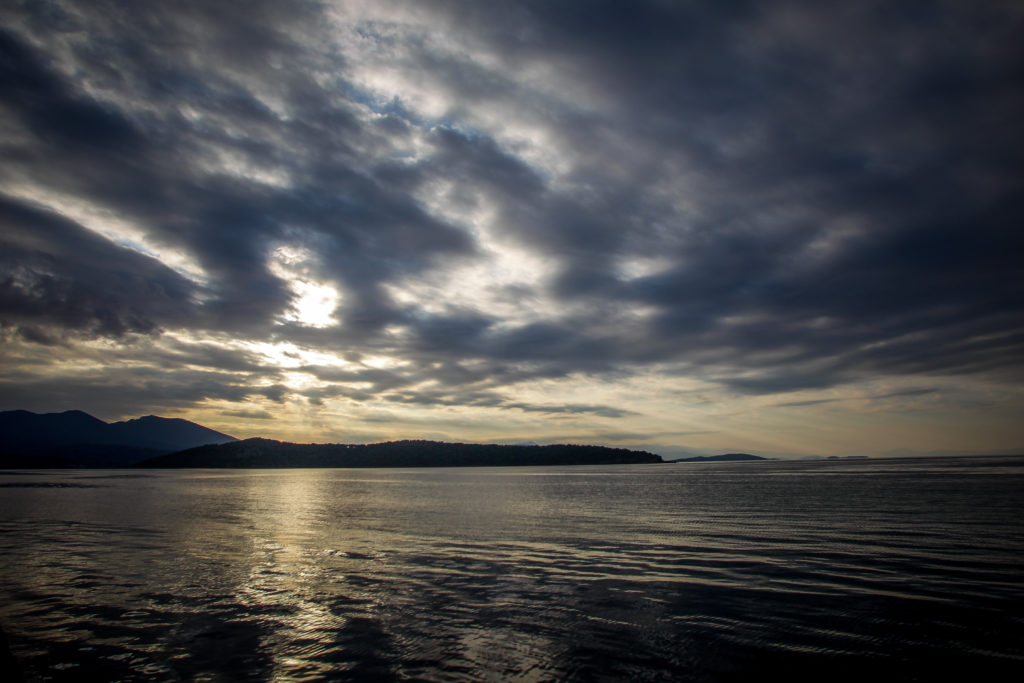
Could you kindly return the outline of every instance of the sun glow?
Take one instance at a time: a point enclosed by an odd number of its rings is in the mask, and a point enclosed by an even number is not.
[[[259,354],[263,362],[278,368],[296,368],[306,365],[314,365],[330,367],[339,367],[349,365],[349,362],[335,355],[301,347],[289,342],[245,342],[241,347]]]
[[[289,284],[296,297],[293,302],[291,310],[285,314],[284,319],[308,326],[318,328],[330,327],[337,324],[338,320],[334,317],[334,313],[341,300],[338,290],[332,286],[327,284],[293,280]]]
[[[321,328],[331,327],[340,323],[334,314],[341,302],[341,292],[332,284],[312,277],[311,272],[315,257],[309,249],[301,247],[281,246],[272,251],[268,260],[268,268],[272,274],[285,281],[293,293],[293,297],[290,308],[280,316],[280,322],[294,322],[308,327]]]

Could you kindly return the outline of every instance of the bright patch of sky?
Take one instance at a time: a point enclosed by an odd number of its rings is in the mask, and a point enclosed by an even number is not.
[[[294,295],[289,309],[281,317],[282,322],[294,322],[314,328],[322,328],[331,327],[339,323],[336,312],[341,302],[341,293],[334,284],[313,278],[310,274],[315,265],[316,257],[307,247],[279,246],[271,252],[267,265],[269,271],[286,282]]]
[[[138,416],[130,411],[186,416],[236,434],[315,440],[433,437],[455,440],[597,440],[662,448],[745,449],[796,453],[853,451],[868,437],[875,447],[921,447],[1020,447],[1021,363],[1019,72],[1023,15],[997,3],[896,4],[873,0],[836,7],[803,0],[772,4],[636,2],[246,2],[246,13],[225,11],[218,3],[128,3],[116,13],[87,0],[54,0],[46,3],[0,3],[5,99],[0,116],[0,276],[0,408],[92,410],[105,419]]]
[[[48,209],[77,223],[83,227],[109,240],[114,244],[155,259],[184,277],[201,286],[209,283],[206,273],[197,260],[186,252],[155,240],[129,219],[111,210],[71,196],[50,190],[44,186],[27,184],[17,184],[6,189],[11,195]]]

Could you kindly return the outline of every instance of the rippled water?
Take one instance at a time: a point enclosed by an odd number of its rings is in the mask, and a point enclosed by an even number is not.
[[[924,680],[1024,670],[1024,458],[975,458],[938,460],[780,462],[555,468],[376,470],[254,470],[0,472],[0,622],[28,680],[708,680],[742,680],[779,673],[796,680],[851,680],[883,675],[889,679]]]

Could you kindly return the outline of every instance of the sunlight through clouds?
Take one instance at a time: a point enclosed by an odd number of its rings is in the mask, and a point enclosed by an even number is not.
[[[58,214],[107,239],[112,243],[158,261],[199,286],[208,285],[210,281],[204,269],[194,256],[181,249],[155,239],[145,231],[143,227],[132,222],[130,218],[119,214],[111,209],[56,192],[43,186],[18,183],[6,188],[10,195],[42,207],[50,207]],[[199,294],[196,299],[202,300],[205,295]]]
[[[834,450],[870,448],[1016,447],[1024,377],[1020,261],[1022,234],[1019,68],[1024,16],[999,3],[896,4],[870,0],[842,9],[802,0],[765,5],[677,2],[290,2],[250,0],[242,13],[220,2],[129,3],[112,13],[106,3],[56,0],[0,4],[0,128],[5,144],[0,171],[0,409],[91,409],[107,420],[145,412],[204,418],[209,409],[227,434],[319,438],[438,435],[453,439],[601,439],[676,452],[691,447],[813,451],[796,429],[812,423],[816,442]]]
[[[268,261],[268,268],[271,273],[285,281],[294,295],[290,309],[282,315],[281,321],[288,321],[315,328],[325,328],[337,325],[339,320],[334,316],[341,301],[341,294],[334,285],[313,279],[309,274],[311,263],[315,257],[309,249],[298,247],[281,246],[274,249]]]

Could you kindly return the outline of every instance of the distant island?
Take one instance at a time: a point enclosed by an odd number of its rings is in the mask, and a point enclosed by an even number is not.
[[[745,453],[729,453],[725,454],[712,456],[698,456],[682,458],[668,461],[673,463],[688,462],[719,462],[742,461],[750,461],[765,460],[768,458]]]
[[[283,468],[340,467],[457,467],[621,464],[662,463],[661,457],[649,452],[587,445],[507,445],[452,443],[418,440],[408,440],[368,444],[297,444],[253,437],[242,441],[202,446],[145,460],[134,466],[145,468]]]
[[[149,416],[110,424],[79,410],[41,414],[22,410],[0,411],[0,469],[35,468],[297,468],[320,467],[412,467],[625,464],[664,462],[660,456],[643,451],[587,445],[505,445],[450,443],[410,440],[371,444],[298,444],[253,437],[244,441],[183,419]]]

